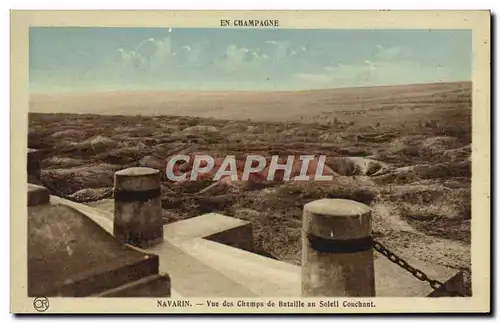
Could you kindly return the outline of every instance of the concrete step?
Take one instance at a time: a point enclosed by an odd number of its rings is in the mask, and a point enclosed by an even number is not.
[[[170,238],[175,239],[185,239],[202,238],[210,236],[220,232],[230,230],[239,227],[248,225],[249,222],[235,218],[226,216],[216,213],[209,213],[180,221],[175,222],[164,226],[164,234]]]
[[[172,287],[177,293],[185,297],[255,297],[256,294],[243,285],[241,279],[234,280],[215,269],[199,259],[179,248],[173,241],[169,239],[158,245],[147,250],[148,253],[158,254],[160,261],[160,272],[167,273],[171,277]]]
[[[287,296],[292,297],[300,295],[300,267],[296,266],[225,245],[209,240],[199,238],[190,240],[174,241],[185,253],[190,255],[220,273],[234,281],[238,282],[256,295],[269,297],[280,296]]]
[[[250,222],[216,213],[210,213],[180,221],[175,222],[164,226],[164,236],[173,239],[193,240],[191,239],[203,238],[248,251],[253,251],[253,236],[252,223]]]

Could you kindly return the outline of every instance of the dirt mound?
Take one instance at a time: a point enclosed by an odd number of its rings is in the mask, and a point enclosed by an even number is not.
[[[404,219],[400,215],[399,209],[395,203],[391,203],[387,202],[385,203],[377,202],[372,207],[372,219],[373,231],[375,235],[384,235],[389,233],[394,230],[410,232],[417,232],[417,230],[412,226]]]
[[[121,166],[106,164],[97,164],[85,166],[60,169],[56,169],[42,170],[41,175],[42,181],[47,188],[55,195],[70,195],[82,189],[89,188],[113,187],[114,183],[114,172],[121,169]]]
[[[451,196],[447,199],[434,204],[408,203],[409,202],[398,203],[398,207],[400,212],[400,216],[404,219],[419,231],[431,235],[444,237],[451,240],[457,240],[470,243],[470,229],[471,207],[470,200],[457,199],[456,196]]]
[[[74,138],[76,137],[77,138],[81,137],[82,133],[82,131],[73,129],[67,129],[65,130],[59,131],[52,134],[51,137],[55,139],[59,139]]]
[[[140,167],[147,167],[157,169],[161,171],[164,171],[166,166],[166,159],[162,159],[156,156],[152,155],[148,155],[140,159],[138,163]]]
[[[114,189],[110,187],[107,187],[103,188],[95,188],[97,189],[88,188],[82,189],[70,195],[71,199],[78,202],[95,201],[103,199],[112,196],[113,190]]]
[[[426,205],[431,204],[456,204],[457,200],[466,200],[470,199],[470,190],[467,188],[450,188],[442,184],[436,184],[425,185],[423,184],[401,185],[391,185],[389,189],[391,201],[395,201]]]
[[[441,183],[415,184],[409,185],[392,185],[387,188],[381,193],[377,204],[381,204],[386,210],[390,210],[390,216],[411,226],[415,231],[425,235],[445,237],[448,239],[462,241],[468,243],[470,241],[471,197],[470,187],[456,188],[451,188]],[[380,222],[377,226],[377,230],[385,232],[387,228],[380,228]],[[396,230],[400,227],[392,227],[391,230]],[[421,181],[418,183],[423,183],[426,181]],[[384,223],[388,224],[387,220]]]
[[[71,140],[65,141],[60,141],[50,148],[56,151],[62,156],[74,158],[91,159],[97,154],[102,153],[106,153],[115,148],[119,148],[120,144],[121,143],[104,136],[98,135],[97,136],[87,139],[83,141],[75,141]]]
[[[89,146],[97,149],[101,147],[108,147],[115,146],[117,143],[113,140],[107,137],[99,135],[96,136],[88,139],[80,143],[81,146]]]
[[[386,163],[376,160],[363,157],[335,157],[328,159],[327,163],[334,171],[340,175],[345,176],[354,176],[358,175],[371,176],[377,176],[383,173],[390,171],[393,167]]]
[[[354,200],[369,205],[376,200],[379,189],[375,186],[345,185],[347,181],[340,179],[339,181],[325,182],[291,182],[275,187],[261,190],[256,197],[256,203],[253,208],[257,210],[276,209],[285,207],[296,207],[301,215],[303,204],[319,199],[326,198],[341,198]]]
[[[121,147],[129,146],[144,145],[144,147],[148,147],[153,146],[160,144],[164,142],[161,137],[133,137],[126,135],[113,135],[115,136],[111,136],[111,139],[115,141],[119,142]]]
[[[462,141],[455,137],[447,136],[434,136],[413,135],[405,136],[392,140],[387,146],[382,149],[377,149],[377,152],[371,157],[393,164],[403,164],[407,165],[412,164],[436,163],[460,161],[465,159],[467,155],[467,148],[463,146]]]
[[[374,177],[375,182],[379,184],[388,184],[393,183],[395,184],[408,183],[425,179],[435,179],[439,178],[446,179],[457,177],[462,177],[466,178],[471,176],[471,166],[470,162],[466,161],[465,162],[453,163],[441,163],[432,165],[428,164],[422,164],[397,168],[390,171],[389,173]]]
[[[443,154],[443,158],[445,161],[454,162],[463,161],[467,161],[471,155],[472,151],[471,150],[471,145],[467,145],[462,147],[454,149],[449,149],[444,151]]]
[[[166,158],[169,156],[176,154],[183,154],[183,150],[187,148],[185,143],[179,142],[173,142],[171,143],[164,143],[156,145],[152,148],[154,152],[155,155],[161,157]]]
[[[334,143],[339,144],[345,141],[345,139],[341,134],[334,132],[326,132],[322,134],[321,134],[318,139],[323,142]]]
[[[459,145],[458,139],[454,137],[442,136],[438,136],[436,137],[432,137],[424,139],[420,144],[420,148],[429,152],[433,154],[440,153],[445,150],[452,148],[456,148],[457,144]]]
[[[365,134],[360,134],[356,135],[356,140],[357,142],[378,143],[382,143],[389,142],[397,137],[397,135],[393,133],[367,133]]]
[[[419,165],[413,166],[413,170],[419,177],[423,179],[442,178],[465,177],[471,177],[471,165],[467,160],[466,162],[452,163],[443,163],[431,165]]]
[[[153,151],[145,145],[140,142],[136,144],[126,147],[118,148],[107,151],[97,155],[91,159],[102,162],[107,163],[119,165],[136,165],[138,160],[151,153]]]
[[[204,133],[217,132],[219,131],[216,127],[212,126],[201,125],[197,125],[195,126],[189,127],[182,130],[183,132],[194,133]]]
[[[42,169],[55,168],[67,168],[72,167],[81,166],[87,163],[85,160],[73,158],[53,156],[45,159],[41,161],[40,166]]]

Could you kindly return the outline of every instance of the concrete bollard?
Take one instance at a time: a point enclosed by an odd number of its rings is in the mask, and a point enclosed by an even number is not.
[[[155,169],[143,167],[134,167],[115,172],[114,195],[115,204],[114,223],[114,234],[117,239],[123,242],[142,248],[147,248],[162,242],[163,240],[163,230],[160,181],[160,172]]]
[[[302,296],[307,297],[375,297],[374,263],[371,232],[371,211],[368,206],[354,201],[341,199],[321,199],[304,205],[303,216],[302,249]]]
[[[39,185],[41,184],[41,171],[39,161],[39,155],[38,150],[34,149],[28,148],[27,155],[27,165],[28,183]]]

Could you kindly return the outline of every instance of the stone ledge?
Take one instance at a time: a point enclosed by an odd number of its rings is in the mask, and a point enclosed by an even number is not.
[[[157,255],[149,254],[120,243],[97,223],[89,219],[88,215],[75,209],[70,206],[56,203],[51,203],[28,208],[28,296],[47,296],[86,297],[90,295],[102,293],[130,284],[145,287],[134,290],[136,294],[142,290],[148,292],[151,287],[155,292],[165,295],[170,295],[170,291],[165,289],[168,285],[163,284],[151,286],[147,284],[133,284],[145,278],[159,274],[159,260]]]
[[[28,184],[28,207],[31,207],[44,204],[48,204],[50,200],[50,193],[48,189],[42,186],[32,184]]]
[[[164,226],[164,232],[165,238],[188,240],[199,238],[203,238],[233,247],[249,251],[253,251],[253,232],[251,222],[246,221],[216,213],[209,213],[203,215],[169,224]]]

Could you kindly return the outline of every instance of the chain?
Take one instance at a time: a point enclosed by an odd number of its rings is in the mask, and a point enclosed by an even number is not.
[[[445,289],[447,293],[453,296],[465,296],[458,292],[447,289],[445,285],[441,282],[437,280],[429,278],[424,272],[412,266],[407,262],[389,250],[383,245],[377,241],[373,240],[373,248],[387,258],[392,262],[411,273],[413,276],[422,281],[428,282],[434,290],[441,288]]]

